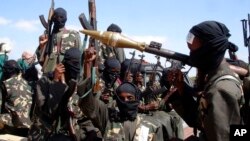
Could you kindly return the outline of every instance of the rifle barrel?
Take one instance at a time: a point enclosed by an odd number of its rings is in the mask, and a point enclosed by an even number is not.
[[[162,49],[158,49],[147,47],[146,46],[144,51],[150,53],[161,56],[161,57],[170,58],[177,60],[178,60],[184,63],[184,64],[191,65],[188,61],[189,60],[189,56],[187,55],[176,52],[170,50],[164,49],[160,48]]]

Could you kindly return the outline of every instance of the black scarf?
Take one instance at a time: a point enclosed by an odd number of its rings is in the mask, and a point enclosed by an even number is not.
[[[52,20],[54,24],[53,31],[55,33],[59,31],[59,29],[63,28],[65,26],[67,19],[67,13],[65,9],[61,8],[58,8],[54,10],[54,16],[53,14]]]
[[[103,72],[103,76],[105,83],[106,87],[110,88],[111,87],[112,87],[115,82],[120,75],[121,64],[120,63],[116,58],[107,58],[109,59],[105,60],[104,65],[105,68]],[[114,71],[112,70],[118,70],[118,72]]]
[[[140,90],[132,83],[128,82],[123,82],[116,90],[116,99],[117,105],[119,109],[120,112],[119,113],[120,119],[123,121],[129,120],[131,121],[135,120],[138,112],[138,106],[140,102],[139,101]],[[135,96],[136,100],[134,101],[124,101],[119,98],[119,95],[123,92],[129,93]]]
[[[5,62],[3,68],[3,80],[6,80],[10,78],[14,75],[15,75],[19,74],[21,70],[19,65],[18,64],[15,60],[9,60]]]
[[[63,61],[62,62],[65,68],[65,76],[67,80],[74,79],[76,79],[80,71],[80,65],[81,53],[79,49],[77,48],[71,47],[73,48],[71,48],[67,50],[66,50]]]
[[[201,40],[202,44],[202,46],[196,50],[191,52],[190,53],[190,62],[196,67],[200,69],[205,72],[207,72],[214,69],[218,67],[222,61],[224,57],[227,48],[228,49],[235,45],[228,41],[228,39],[230,35],[228,28],[223,24],[215,21],[205,21],[191,28],[190,32],[192,33]]]

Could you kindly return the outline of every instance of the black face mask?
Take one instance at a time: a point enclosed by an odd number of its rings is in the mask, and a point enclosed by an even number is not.
[[[105,83],[108,88],[112,87],[115,82],[120,75],[120,73],[118,72],[116,72],[105,70],[103,73],[105,79]]]
[[[120,116],[121,120],[126,121],[124,120],[128,120],[132,121],[135,120],[138,112],[138,106],[140,102],[138,101],[126,101],[128,102],[122,101],[118,96],[116,97],[117,105],[118,107],[120,112]]]
[[[8,79],[12,77],[14,75],[16,75],[20,73],[20,68],[16,61],[14,60],[9,60],[5,62],[3,68],[3,77],[2,79],[3,81]]]
[[[222,61],[224,57],[225,52],[224,50],[220,51],[220,50],[215,51],[211,51],[212,48],[208,45],[206,46],[207,45],[203,46],[194,51],[190,52],[190,62],[191,64],[204,72],[207,72],[217,68],[220,64]]]
[[[53,16],[52,20],[54,24],[54,30],[55,32],[64,27],[67,20],[67,12],[62,8],[57,8],[55,11],[54,15]]]
[[[66,60],[68,61],[63,60],[62,63],[64,64],[65,70],[65,77],[66,81],[69,81],[71,79],[76,79],[80,72],[80,65],[79,61]]]
[[[190,29],[190,32],[200,39],[202,46],[196,50],[191,52],[190,53],[190,63],[191,63],[196,67],[202,71],[206,73],[217,68],[223,60],[226,49],[230,48],[231,45],[228,39],[230,35],[228,28],[223,24],[219,22],[215,21],[205,21],[201,23],[194,26]]]

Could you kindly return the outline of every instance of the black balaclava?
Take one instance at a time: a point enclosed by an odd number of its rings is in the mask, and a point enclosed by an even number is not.
[[[116,58],[109,58],[107,59],[106,59],[104,63],[104,67],[105,67],[103,72],[103,76],[105,83],[106,87],[110,88],[111,87],[112,87],[116,80],[120,75],[121,64],[120,63]],[[115,70],[113,69],[118,70],[120,71],[116,72],[115,72],[111,70]]]
[[[3,80],[6,80],[10,78],[14,75],[15,75],[19,74],[21,70],[20,69],[19,65],[18,65],[17,61],[13,60],[9,60],[5,62],[3,68]]]
[[[116,99],[117,105],[119,109],[120,113],[120,117],[122,121],[128,120],[132,121],[135,120],[137,115],[139,102],[140,91],[133,83],[127,82],[123,82],[116,90]],[[135,101],[124,101],[119,98],[119,95],[123,92],[125,92],[131,94],[135,96]]]
[[[79,49],[74,47],[71,48],[67,50],[66,50],[63,61],[62,62],[65,68],[65,77],[66,81],[72,79],[76,79],[80,71],[80,65],[81,53]]]
[[[60,29],[64,27],[67,20],[67,13],[65,9],[61,8],[58,8],[54,10],[54,16],[53,14],[52,20],[54,24],[54,29],[53,27],[54,32],[58,32],[59,30]]]
[[[202,46],[196,50],[191,52],[190,53],[190,63],[192,64],[199,69],[200,69],[205,72],[215,69],[219,66],[223,59],[225,54],[226,50],[233,46],[232,42],[227,41],[230,36],[230,34],[228,29],[224,24],[214,21],[206,21],[194,26],[190,29],[190,33],[191,33],[196,37],[200,39],[201,41]]]
[[[118,25],[111,23],[113,24],[109,25],[109,28],[108,26],[107,31],[115,32],[120,33],[122,32],[122,30]]]

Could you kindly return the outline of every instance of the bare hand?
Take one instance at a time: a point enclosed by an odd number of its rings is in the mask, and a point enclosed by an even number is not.
[[[173,85],[170,87],[173,87],[172,90],[177,91],[174,89],[176,89],[180,92],[182,93],[184,84],[184,79],[183,74],[180,69],[171,69],[173,70],[169,70],[169,72],[167,76],[167,81],[171,84],[169,85]]]
[[[86,62],[92,62],[95,58],[96,60],[97,53],[96,55],[96,51],[94,47],[91,47],[85,50],[85,58]]]
[[[54,72],[54,81],[58,81],[56,82],[60,81],[62,82],[65,81],[61,78],[64,78],[65,67],[64,66],[61,62],[60,64],[57,64]]]
[[[39,44],[40,48],[46,47],[45,46],[48,41],[48,39],[47,35],[44,35],[44,34],[40,36],[39,37]]]

